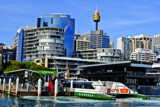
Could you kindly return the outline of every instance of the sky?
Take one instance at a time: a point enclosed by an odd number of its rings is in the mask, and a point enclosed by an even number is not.
[[[152,36],[160,34],[160,0],[0,0],[0,42],[9,45],[13,45],[13,40],[16,35],[18,28],[24,28],[29,25],[32,26],[36,26],[37,18],[45,14],[56,13],[64,13],[69,15],[73,18],[75,18],[75,33],[80,32],[79,34],[92,30],[93,32],[95,29],[95,24],[93,21],[93,16],[96,9],[96,5],[97,5],[101,18],[100,22],[98,24],[98,29],[102,30],[110,36],[110,40],[115,42],[115,49],[116,47],[117,38],[122,37],[130,36],[131,37],[142,34],[152,35]]]

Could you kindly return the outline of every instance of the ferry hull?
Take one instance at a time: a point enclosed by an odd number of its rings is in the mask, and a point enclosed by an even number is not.
[[[109,95],[97,94],[86,93],[74,92],[74,96],[76,96],[88,98],[97,99],[110,100],[115,100],[115,97]]]
[[[139,94],[116,94],[116,96],[115,94],[116,98],[136,98],[145,99],[149,99],[151,98],[145,95]]]

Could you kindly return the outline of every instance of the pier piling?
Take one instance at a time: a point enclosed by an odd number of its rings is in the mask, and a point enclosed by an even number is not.
[[[0,89],[2,89],[2,85],[1,82],[2,82],[0,78]]]
[[[3,95],[5,92],[5,77],[3,80]]]
[[[70,89],[71,93],[73,90],[73,80],[71,80]]]
[[[16,81],[16,96],[18,96],[19,86],[19,78],[17,78]]]
[[[41,83],[41,79],[39,79],[38,82],[38,96],[41,96],[41,88],[42,84]]]
[[[8,95],[10,95],[11,89],[11,78],[9,79],[8,88]]]
[[[58,80],[56,78],[55,83],[55,89],[54,96],[56,97],[58,93]]]

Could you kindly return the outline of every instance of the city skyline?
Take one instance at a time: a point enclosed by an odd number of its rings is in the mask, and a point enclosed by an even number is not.
[[[70,0],[50,1],[49,0],[45,1],[39,0],[38,2],[29,0],[28,1],[14,0],[1,0],[0,9],[1,14],[0,27],[0,34],[1,36],[0,43],[4,43],[8,45],[12,45],[13,43],[13,39],[16,35],[17,30],[22,27],[23,28],[24,28],[28,25],[32,26],[36,26],[36,19],[41,16],[46,14],[55,13],[64,13],[69,15],[73,18],[75,18],[75,32],[76,34],[79,30],[81,34],[88,31],[95,31],[95,24],[93,21],[93,16],[96,9],[96,5],[98,5],[98,9],[101,17],[101,21],[99,23],[99,30],[102,30],[110,36],[110,40],[115,42],[115,49],[116,47],[117,38],[122,37],[131,36],[131,37],[142,34],[152,35],[153,36],[159,34],[160,34],[158,27],[160,23],[160,15],[158,11],[160,7],[160,1],[156,0],[152,1],[148,0],[140,0],[142,1],[134,0],[126,1],[128,0],[115,1],[117,0],[111,1],[107,0],[107,1],[98,0],[86,1],[83,0],[79,1]]]

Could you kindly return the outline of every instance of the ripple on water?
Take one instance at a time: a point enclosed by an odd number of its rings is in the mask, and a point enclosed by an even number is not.
[[[146,100],[133,98],[117,99],[112,101],[108,100],[102,100],[88,99],[72,96],[60,96],[56,97],[52,96],[43,96],[39,97],[35,96],[24,96],[19,98],[11,96],[8,96],[0,94],[0,107],[3,106],[9,106],[7,107],[14,106],[25,106],[30,107],[34,106],[35,107],[50,106],[70,107],[74,106],[78,107],[80,106],[84,106],[91,107],[89,106],[100,107],[106,107],[104,106],[111,107],[126,107],[143,106],[160,106],[160,98],[151,98],[150,100]]]

